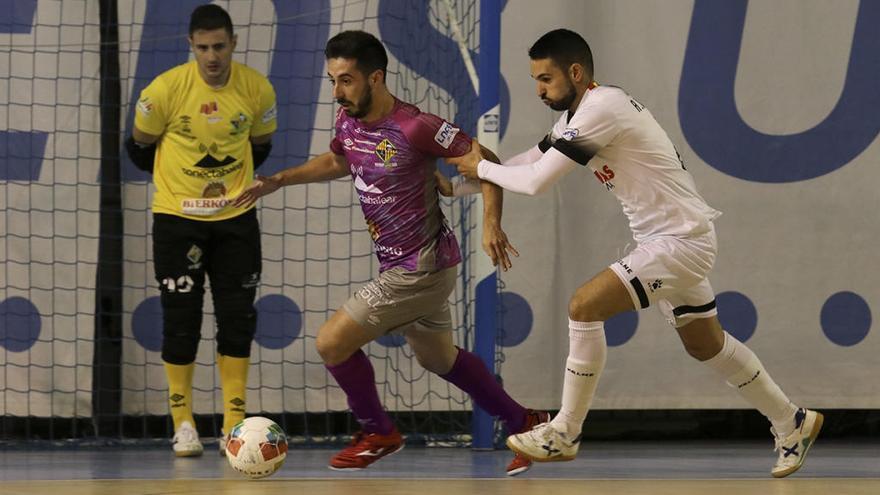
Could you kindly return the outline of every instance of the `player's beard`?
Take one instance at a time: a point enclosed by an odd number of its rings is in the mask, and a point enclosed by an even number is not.
[[[547,99],[549,108],[555,111],[562,111],[570,109],[572,104],[577,96],[577,92],[575,87],[571,80],[567,79],[568,86],[566,94],[560,100],[553,100]]]
[[[345,109],[346,114],[350,117],[357,119],[361,119],[369,113],[372,103],[372,92],[371,87],[367,84],[365,92],[359,101],[355,104],[347,100],[338,100],[338,103],[348,103],[349,107]]]

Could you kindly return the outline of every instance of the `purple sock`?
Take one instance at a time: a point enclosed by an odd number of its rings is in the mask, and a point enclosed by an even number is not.
[[[459,352],[452,368],[448,373],[439,376],[456,386],[468,394],[478,406],[493,416],[499,416],[505,423],[509,432],[518,432],[523,428],[527,410],[509,396],[480,359],[475,355],[459,347]]]
[[[393,422],[382,407],[375,384],[375,377],[372,365],[365,353],[360,349],[342,363],[333,366],[325,365],[347,396],[348,403],[356,419],[361,425],[364,432],[369,433],[390,434],[394,427]]]

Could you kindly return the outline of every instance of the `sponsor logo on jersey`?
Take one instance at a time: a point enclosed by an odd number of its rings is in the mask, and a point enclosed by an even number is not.
[[[195,167],[202,168],[214,168],[223,167],[227,166],[236,162],[236,159],[231,156],[232,155],[227,155],[222,161],[215,158],[210,154],[206,154],[204,157],[194,164]]]
[[[217,114],[219,111],[218,103],[215,100],[210,102],[201,104],[200,107],[200,114],[206,117],[208,124],[214,124],[222,121],[223,117]]]
[[[248,117],[241,112],[237,112],[239,113],[229,121],[233,129],[230,133],[230,135],[234,136],[244,132],[249,129],[248,121]]]
[[[576,128],[566,128],[562,133],[562,138],[569,141],[573,139],[579,134],[579,130]]]
[[[181,172],[188,177],[197,178],[207,180],[221,178],[231,173],[241,170],[245,164],[241,161],[232,167],[224,168],[192,169],[190,168],[181,167]]]
[[[394,256],[403,256],[403,251],[401,247],[386,246],[382,245],[377,242],[373,242],[377,253],[393,255]]]
[[[435,143],[436,142],[445,149],[449,148],[460,129],[455,127],[448,122],[444,122],[443,124],[434,136]]]
[[[226,198],[186,198],[181,200],[181,209],[183,213],[196,216],[206,216],[215,214],[227,206],[229,202]]]
[[[142,97],[138,102],[136,106],[137,107],[137,111],[141,113],[144,117],[148,117],[152,111],[153,107],[152,103],[148,97]]]
[[[226,196],[227,190],[224,183],[220,181],[212,181],[207,184],[204,188],[202,193],[202,197],[207,198],[216,198]]]
[[[219,111],[218,103],[216,101],[212,101],[207,103],[202,103],[200,106],[200,114],[205,115],[210,115],[214,113]]]
[[[345,146],[350,148],[351,147],[354,145],[354,141],[353,140],[349,138],[345,138],[343,142]]]
[[[354,127],[354,132],[365,135],[375,137],[382,137],[382,133],[379,131],[368,131],[362,128],[358,127],[356,127],[355,129]],[[343,123],[343,128],[345,129],[348,122]]]
[[[383,191],[373,184],[367,184],[362,178],[358,173],[354,181],[354,185],[356,189],[365,193],[378,194],[382,194]]]
[[[381,205],[390,204],[396,202],[396,196],[373,196],[359,195],[359,199],[363,204],[368,205]]]
[[[222,181],[211,181],[203,189],[202,194],[202,198],[185,198],[181,200],[181,209],[183,213],[196,216],[203,216],[212,215],[218,212],[227,206],[230,202],[225,196],[227,192],[225,185]]]
[[[391,161],[395,155],[397,155],[398,151],[394,145],[387,139],[384,139],[376,145],[375,150],[376,155],[382,160],[382,164],[388,171],[397,164]]]
[[[608,165],[604,165],[601,170],[594,170],[594,174],[601,184],[605,186],[608,191],[611,191],[615,186],[611,181],[615,176],[614,172]]]
[[[273,120],[275,120],[277,116],[277,107],[274,103],[271,108],[264,113],[261,119],[261,123],[266,124]]]

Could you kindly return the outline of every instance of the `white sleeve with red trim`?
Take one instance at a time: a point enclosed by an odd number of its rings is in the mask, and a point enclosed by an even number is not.
[[[535,195],[545,191],[565,175],[578,168],[579,164],[555,148],[551,148],[535,162],[516,165],[500,165],[482,159],[478,165],[478,176],[482,179],[492,182],[508,190],[529,195]]]

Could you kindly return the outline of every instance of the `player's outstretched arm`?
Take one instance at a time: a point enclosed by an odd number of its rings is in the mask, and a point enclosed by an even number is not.
[[[234,206],[247,208],[251,206],[261,197],[272,193],[280,188],[288,185],[303,184],[335,179],[345,176],[350,172],[344,156],[330,152],[326,152],[298,166],[288,168],[268,177],[258,175],[248,188],[232,202]]]
[[[483,197],[483,234],[482,245],[484,250],[493,262],[493,266],[499,266],[506,272],[512,265],[509,255],[519,256],[518,252],[510,242],[506,234],[501,227],[501,221],[503,206],[503,190],[498,186],[486,181],[480,181]],[[481,158],[497,163],[500,161],[495,153],[474,141],[471,148],[478,147]]]
[[[555,148],[551,148],[535,162],[525,164],[505,166],[482,159],[480,155],[475,155],[475,148],[479,143],[475,140],[470,152],[460,157],[447,159],[447,161],[457,166],[459,172],[469,177],[477,177],[491,182],[511,191],[531,195],[535,195],[543,192],[558,181],[561,177],[578,168],[579,164]]]

